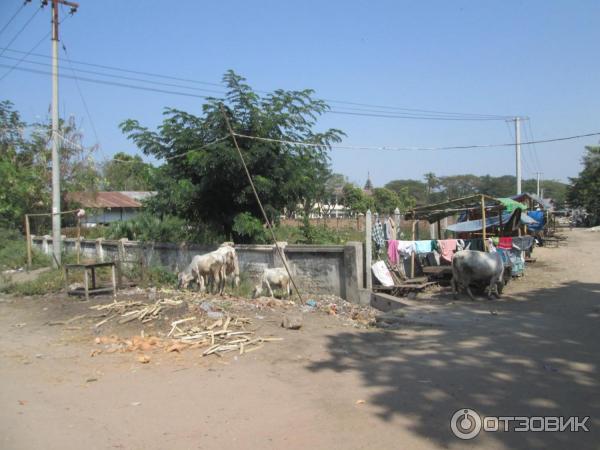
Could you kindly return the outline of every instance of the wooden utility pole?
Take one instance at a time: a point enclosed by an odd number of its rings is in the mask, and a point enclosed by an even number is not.
[[[52,235],[54,262],[55,267],[60,265],[61,257],[61,222],[60,175],[59,132],[58,91],[58,52],[59,30],[59,5],[64,5],[70,7],[70,14],[76,12],[79,4],[65,0],[52,0],[52,6],[51,12],[52,16],[52,105],[51,111],[52,121]],[[46,5],[48,0],[44,0],[41,4]]]

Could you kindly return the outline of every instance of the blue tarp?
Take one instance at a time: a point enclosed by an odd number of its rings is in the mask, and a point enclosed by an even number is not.
[[[449,230],[456,233],[482,231],[482,220],[472,220],[470,221],[465,221],[450,225],[446,228]],[[517,209],[512,212],[506,212],[502,214],[502,223],[504,227],[517,220],[514,215],[519,214],[520,222],[529,226],[535,225],[537,222],[526,214],[522,213],[520,209]],[[498,216],[493,216],[486,219],[486,228],[499,226],[500,222]]]
[[[528,225],[529,229],[533,231],[541,231],[544,227],[545,222],[545,218],[544,211],[528,211],[527,215],[537,223],[529,224]]]

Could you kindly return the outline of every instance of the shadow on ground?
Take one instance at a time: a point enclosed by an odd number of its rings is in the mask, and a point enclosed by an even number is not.
[[[600,284],[566,283],[550,289],[539,289],[514,298],[505,297],[500,301],[460,302],[441,312],[446,316],[439,326],[418,326],[406,324],[396,331],[349,332],[329,336],[327,345],[329,356],[325,361],[314,362],[307,368],[314,372],[358,373],[366,387],[373,389],[374,395],[366,401],[375,406],[382,420],[391,421],[398,415],[411,420],[411,431],[442,446],[468,444],[451,435],[449,420],[453,413],[460,408],[472,408],[486,416],[565,415],[591,416],[590,433],[483,433],[469,444],[495,442],[510,448],[598,448],[600,423],[600,384],[598,343],[600,339]]]

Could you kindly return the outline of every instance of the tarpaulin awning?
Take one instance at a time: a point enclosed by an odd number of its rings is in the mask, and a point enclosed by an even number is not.
[[[502,214],[502,226],[504,230],[509,231],[516,230],[521,223],[528,224],[526,225],[538,223],[522,212],[520,208],[518,208],[511,212],[506,212]],[[447,230],[457,233],[461,233],[482,231],[483,224],[481,219],[461,222],[447,226]],[[500,217],[497,216],[487,217],[485,223],[485,228],[497,227],[500,226]]]
[[[474,209],[481,209],[482,198],[485,203],[486,210],[490,211],[504,208],[503,204],[496,198],[481,194],[477,194],[444,202],[415,208],[405,214],[405,220],[427,220],[432,223],[449,216],[469,210]]]
[[[528,206],[524,204],[512,199],[513,198],[498,198],[499,201],[503,204],[506,209],[506,212],[511,212],[518,208],[524,211],[524,210],[528,209]]]

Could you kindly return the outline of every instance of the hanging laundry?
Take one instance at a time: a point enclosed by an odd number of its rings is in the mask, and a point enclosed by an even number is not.
[[[523,236],[519,237],[513,237],[512,240],[512,245],[518,249],[522,251],[530,251],[532,248],[535,240],[533,236]]]
[[[512,249],[513,245],[513,238],[511,237],[500,237],[499,239],[498,248],[508,250]]]
[[[385,241],[383,227],[381,222],[378,219],[373,227],[372,234],[372,239],[375,244],[377,254],[380,254],[385,245]]]
[[[415,241],[415,249],[416,253],[420,254],[425,253],[430,253],[432,250],[431,240],[418,240],[420,241]]]
[[[404,259],[408,259],[414,252],[415,254],[415,241],[398,241],[398,251],[400,256]]]
[[[396,231],[396,227],[394,219],[392,217],[388,217],[385,222],[385,236],[386,240],[390,240],[395,239],[397,238]]]
[[[398,255],[398,241],[394,239],[388,241],[388,259],[390,263],[390,264],[395,265],[397,264],[399,260]]]
[[[445,240],[438,240],[438,246],[440,250],[441,259],[448,262],[451,262],[457,247],[457,239],[447,239]]]

